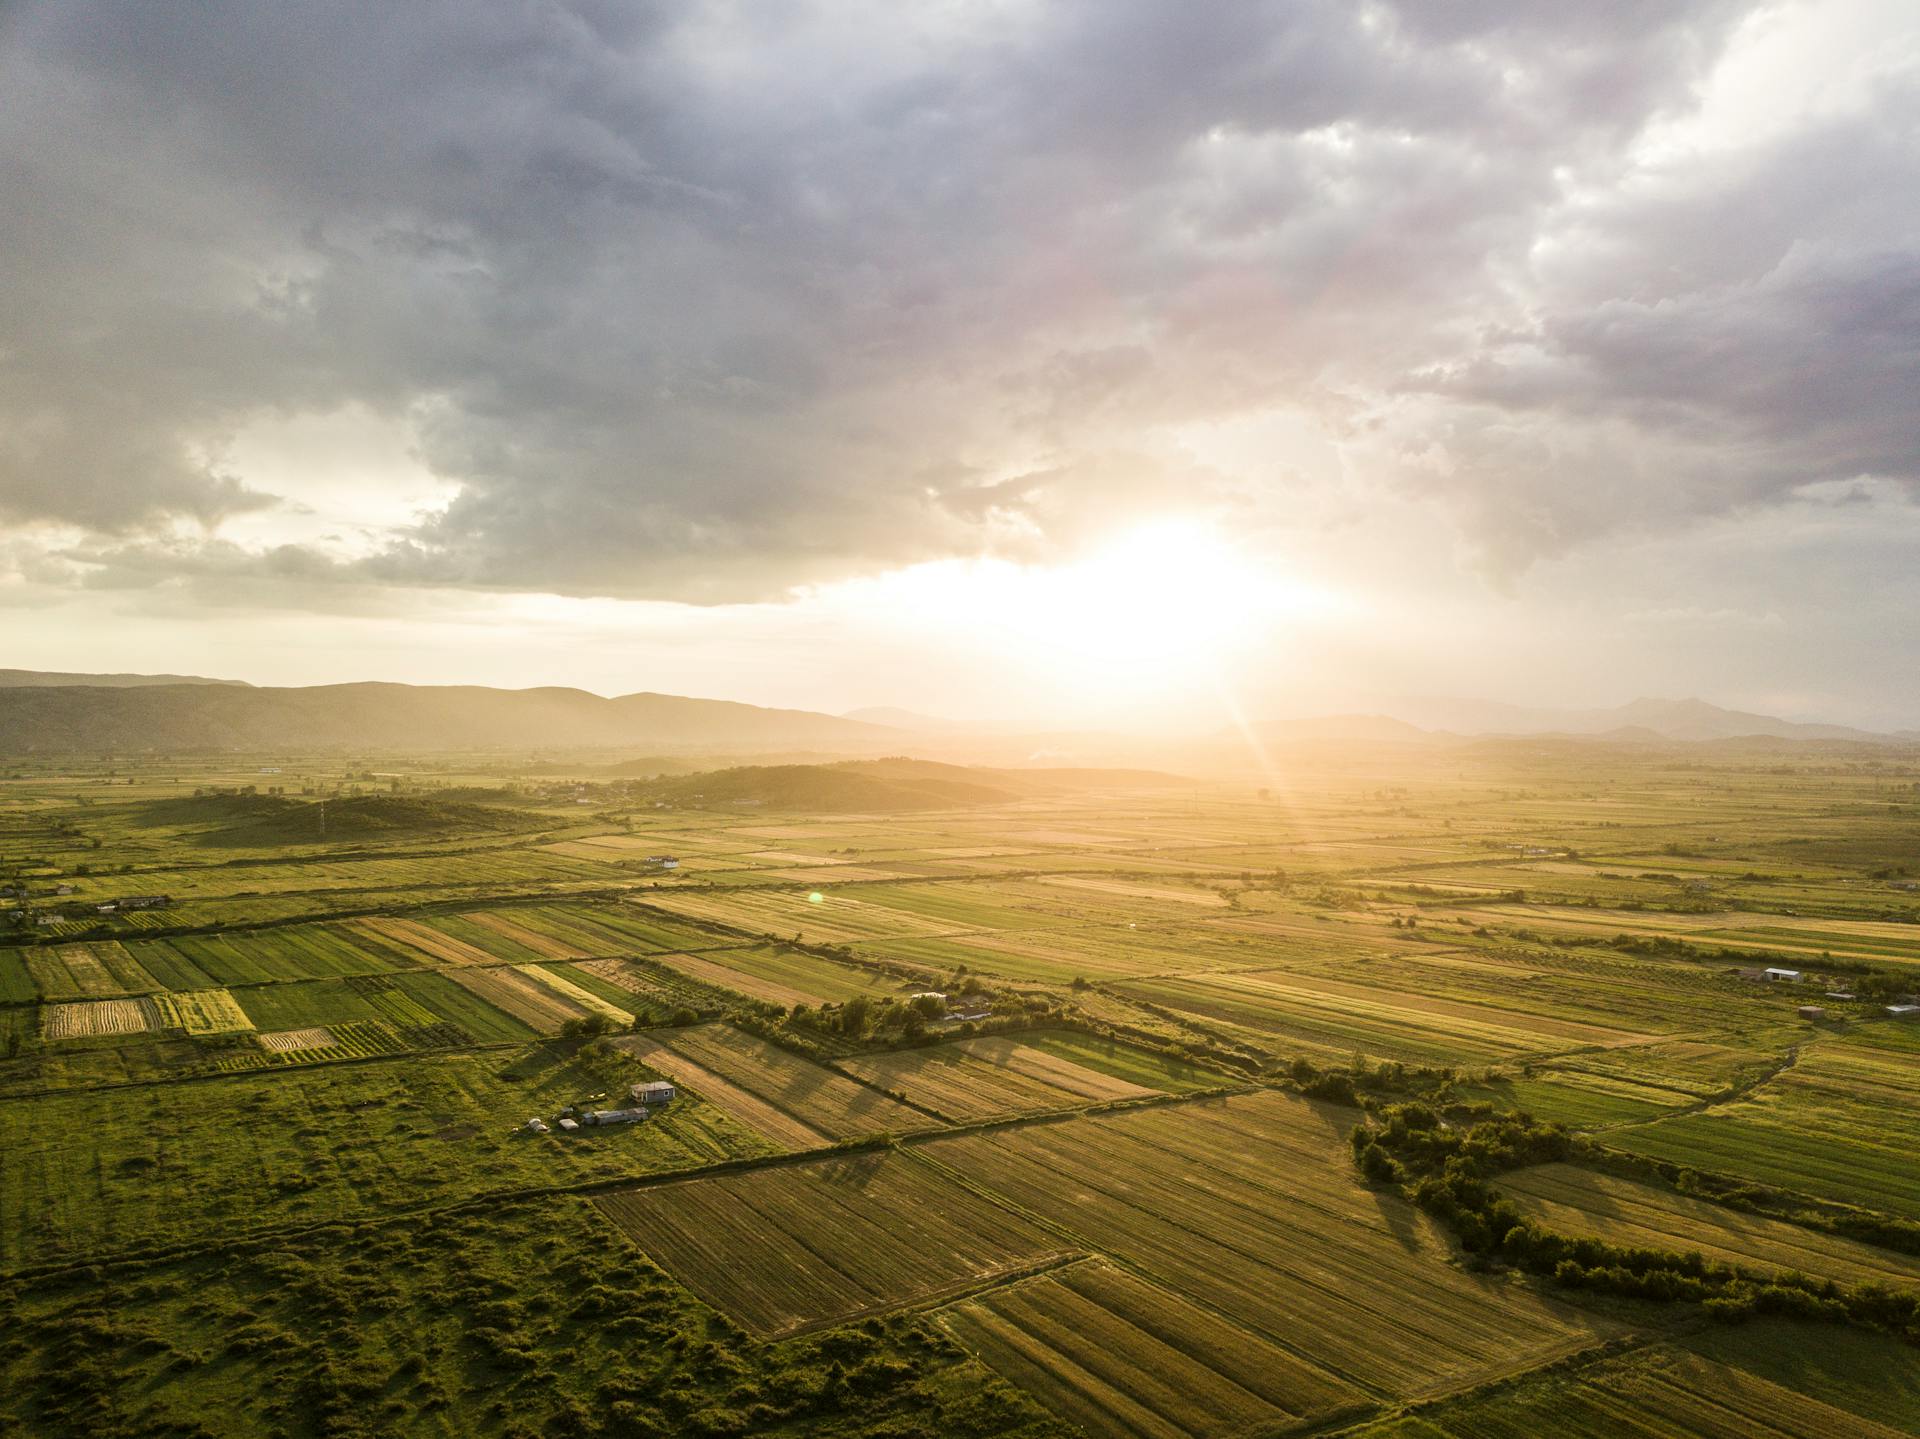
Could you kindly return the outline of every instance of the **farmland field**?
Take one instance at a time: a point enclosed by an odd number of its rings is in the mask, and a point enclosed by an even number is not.
[[[150,1002],[160,1017],[160,1027],[179,1028],[190,1034],[214,1034],[254,1028],[253,1022],[228,990],[211,989],[156,995]]]
[[[942,1324],[969,1350],[1089,1432],[1115,1431],[1161,1439],[1262,1433],[1350,1407],[1364,1408],[1360,1392],[1276,1344],[1259,1339],[1176,1296],[1160,1291],[1101,1262],[1076,1264],[957,1303],[941,1311]]]
[[[688,801],[674,757],[359,756],[17,759],[1,777],[0,1076],[0,1430],[40,1435],[794,1435],[1260,1439],[1289,1432],[1402,1439],[1525,1439],[1534,1435],[1808,1439],[1920,1432],[1920,1361],[1898,1313],[1920,1284],[1920,1022],[1893,1018],[1920,958],[1920,767],[1909,754],[1796,748],[1668,750],[1576,744],[1289,751],[1272,773],[1207,781],[1039,780],[1017,800],[882,813]],[[295,843],[239,843],[291,807],[294,789],[501,812],[495,820]],[[1749,1274],[1716,1313],[1655,1266],[1692,1253]],[[1499,1198],[1529,1225],[1496,1242],[1457,1206]],[[590,1122],[660,1078],[678,1091],[632,1123]],[[151,893],[168,905],[103,912],[115,896]]]
[[[1920,1259],[1762,1216],[1744,1215],[1720,1205],[1672,1193],[1641,1183],[1559,1164],[1519,1171],[1503,1180],[1501,1187],[1530,1219],[1558,1233],[1601,1238],[1622,1245],[1679,1252],[1699,1252],[1709,1259],[1759,1271],[1796,1272],[1851,1282],[1920,1286]]]
[[[157,1027],[159,1017],[152,1005],[138,1000],[96,1000],[45,1005],[42,1011],[43,1034],[48,1039],[57,1040],[142,1032]]]
[[[619,1046],[677,1082],[687,1084],[750,1127],[787,1146],[802,1149],[885,1131],[904,1132],[932,1127],[938,1121],[923,1111],[909,1108],[877,1090],[727,1026],[711,1025],[620,1040]]]
[[[1460,1272],[1449,1264],[1446,1240],[1416,1211],[1359,1184],[1340,1146],[1347,1115],[1275,1094],[1091,1117],[929,1142],[915,1151],[1027,1213],[1046,1214],[1076,1238],[1149,1276],[1167,1288],[1284,1345],[1319,1368],[1377,1394],[1404,1396],[1498,1372],[1521,1355],[1536,1361],[1598,1340],[1608,1324]]]
[[[1061,1251],[1058,1242],[1032,1223],[998,1207],[907,1157],[863,1155],[611,1194],[596,1201],[609,1218],[688,1288],[759,1335],[773,1335],[883,1310],[979,1283],[990,1275],[1029,1268]]]
[[[1634,1152],[1920,1219],[1920,1167],[1911,1162],[1920,1140],[1920,1025],[1910,1022],[1810,1040],[1776,1078],[1725,1105],[1620,1131],[1615,1141]]]
[[[870,972],[797,952],[783,952],[762,946],[718,950],[700,954],[662,954],[657,961],[703,983],[781,1006],[835,1002],[886,991],[886,983]]]
[[[526,1112],[584,1083],[564,1066],[523,1077],[503,1077],[496,1062],[457,1055],[406,1057],[331,1072],[324,1067],[227,1078],[155,1089],[141,1106],[106,1105],[85,1094],[0,1100],[0,1141],[9,1160],[0,1170],[0,1265],[10,1269],[126,1248],[146,1248],[274,1226],[412,1209],[511,1186],[552,1184],[557,1177],[609,1179],[689,1167],[768,1149],[723,1115],[693,1099],[652,1124],[569,1145],[510,1136]],[[193,1193],[192,1204],[176,1203],[175,1190]]]
[[[1464,1400],[1411,1418],[1358,1430],[1354,1439],[1505,1439],[1547,1434],[1578,1439],[1613,1439],[1622,1435],[1722,1436],[1766,1435],[1773,1439],[1889,1439],[1908,1432],[1675,1346],[1632,1357],[1566,1379],[1544,1378],[1485,1398]]]
[[[1049,1110],[1152,1096],[1165,1091],[1123,1076],[1112,1063],[1103,1068],[1091,1068],[1056,1048],[1014,1039],[989,1038],[842,1062],[843,1069],[878,1087],[902,1094],[909,1102],[952,1121],[963,1122],[1016,1113]],[[1136,1066],[1141,1080],[1157,1078],[1146,1064]]]

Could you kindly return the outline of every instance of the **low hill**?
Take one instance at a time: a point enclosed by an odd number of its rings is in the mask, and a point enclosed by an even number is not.
[[[541,818],[522,811],[433,797],[366,795],[317,800],[241,795],[198,797],[158,802],[145,808],[148,821],[186,828],[198,824],[207,826],[193,837],[196,844],[226,848],[267,848],[287,845],[352,843],[467,833],[482,835],[538,828]]]
[[[666,779],[648,789],[649,796],[672,803],[711,808],[747,804],[818,813],[893,813],[1008,803],[1061,790],[1158,787],[1189,783],[1174,776],[1144,771],[1118,770],[1022,770],[977,768],[904,758],[811,765],[745,766]]]
[[[473,686],[434,687],[367,683],[297,688],[180,684],[118,689],[88,685],[0,688],[0,753],[272,751],[345,749],[383,752],[633,747],[664,749],[882,751],[897,732],[822,714],[649,693],[607,698],[571,688],[504,690]]]
[[[1789,721],[1775,716],[1729,709],[1698,699],[1641,698],[1609,709],[1573,709],[1528,707],[1476,700],[1425,698],[1392,702],[1393,715],[1418,726],[1466,735],[1525,734],[1589,735],[1630,743],[1636,732],[1664,741],[1712,741],[1759,736],[1798,740],[1852,740],[1877,743],[1896,738],[1841,725]]]
[[[854,721],[885,726],[918,733],[951,733],[972,731],[987,727],[891,706],[879,706],[845,712],[842,717]]]

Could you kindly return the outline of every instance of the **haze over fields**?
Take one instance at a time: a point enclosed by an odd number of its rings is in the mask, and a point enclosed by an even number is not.
[[[1920,12],[1913,0],[781,0],[0,0],[0,1437],[123,1439],[1895,1439],[1920,1433]]]

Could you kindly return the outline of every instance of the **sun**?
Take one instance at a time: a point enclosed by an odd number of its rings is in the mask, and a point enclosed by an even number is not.
[[[1095,659],[1166,661],[1216,656],[1230,647],[1241,626],[1272,609],[1278,590],[1216,527],[1197,519],[1172,516],[1134,527],[1086,555],[1043,576],[1035,589],[1035,627]]]
[[[1335,596],[1290,575],[1227,532],[1219,520],[1175,512],[1135,522],[1051,563],[1020,563],[999,557],[926,562],[842,587],[835,600],[868,621],[879,618],[914,648],[939,647],[1010,687],[1055,697],[1053,702],[1072,710],[1084,701],[1133,703],[1218,691],[1236,661],[1246,663],[1284,634],[1313,623],[1321,610],[1339,606]]]

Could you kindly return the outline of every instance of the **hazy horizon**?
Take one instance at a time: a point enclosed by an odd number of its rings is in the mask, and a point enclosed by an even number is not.
[[[1582,708],[1658,694],[1882,730],[1920,723],[1920,350],[1920,20],[1909,5],[1695,2],[1599,8],[1244,5],[1196,22],[1154,4],[618,9],[12,5],[1,18],[0,215],[0,601],[16,666],[199,672],[279,685],[372,679],[712,695],[831,712],[884,704],[1010,724],[1200,726],[1433,693]]]

